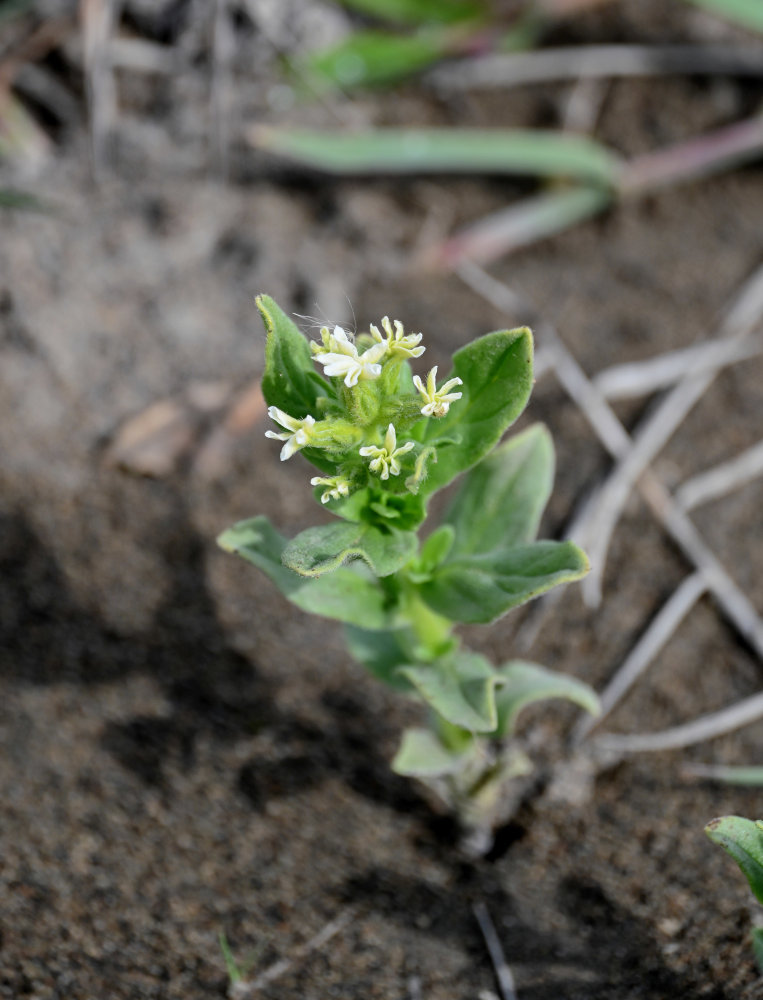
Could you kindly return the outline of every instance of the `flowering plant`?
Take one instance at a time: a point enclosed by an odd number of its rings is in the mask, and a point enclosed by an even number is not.
[[[339,327],[321,329],[321,340],[311,343],[271,298],[261,296],[257,304],[267,330],[266,364],[262,386],[270,417],[280,429],[266,434],[282,442],[282,461],[299,451],[321,473],[310,480],[316,499],[337,518],[331,523],[309,528],[288,542],[261,516],[237,524],[219,536],[219,545],[257,565],[300,609],[344,622],[349,650],[376,678],[429,707],[429,726],[407,730],[392,765],[395,772],[419,778],[436,790],[469,826],[488,830],[501,814],[501,792],[507,780],[529,769],[514,735],[517,716],[527,703],[560,696],[596,712],[596,696],[584,683],[517,659],[495,667],[483,655],[466,649],[454,632],[455,623],[486,623],[559,584],[578,579],[589,569],[586,557],[572,542],[535,541],[537,528],[552,486],[554,457],[550,435],[538,424],[500,445],[501,437],[526,406],[532,384],[532,335],[527,328],[489,333],[456,352],[451,376],[438,386],[436,366],[423,378],[412,374],[410,362],[425,353],[421,334],[406,334],[401,322],[387,319],[355,338]],[[462,485],[439,526],[420,542],[416,531],[426,519],[429,498],[464,472]]]

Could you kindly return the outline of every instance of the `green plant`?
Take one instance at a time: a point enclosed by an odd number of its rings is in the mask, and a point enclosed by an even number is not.
[[[763,903],[763,820],[753,821],[739,816],[725,816],[711,821],[705,828],[705,832],[711,841],[722,847],[736,862],[745,876],[758,902]],[[758,966],[763,973],[763,927],[754,927],[751,933],[753,949]]]
[[[501,437],[526,406],[532,384],[532,335],[527,328],[490,333],[458,350],[451,375],[438,387],[436,366],[424,380],[411,372],[410,361],[422,356],[421,334],[407,335],[401,323],[385,320],[354,340],[339,327],[321,329],[321,341],[310,343],[271,298],[262,295],[257,301],[267,332],[266,365],[262,385],[270,416],[280,427],[266,436],[282,441],[282,461],[299,451],[320,471],[312,480],[316,499],[337,518],[286,540],[261,516],[237,524],[219,536],[219,545],[257,565],[300,609],[344,622],[349,650],[378,680],[429,706],[429,727],[407,730],[392,766],[398,773],[417,777],[436,790],[467,826],[487,831],[499,816],[504,783],[530,767],[513,736],[521,708],[540,699],[564,697],[595,713],[599,704],[592,690],[577,680],[518,659],[495,668],[484,656],[466,649],[453,631],[457,623],[487,623],[555,586],[581,578],[589,568],[586,557],[572,542],[535,541],[538,525],[552,486],[554,457],[550,435],[538,424],[500,445]],[[462,485],[438,527],[421,542],[418,536],[431,496],[465,472]],[[315,371],[314,361],[323,366],[325,378]]]

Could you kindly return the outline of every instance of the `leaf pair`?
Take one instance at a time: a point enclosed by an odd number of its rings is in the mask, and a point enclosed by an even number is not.
[[[763,903],[763,821],[753,821],[739,816],[727,816],[712,820],[704,829],[710,840],[722,847],[736,862],[749,883],[750,887],[758,902]],[[754,928],[752,932],[752,944],[758,966],[763,973],[763,928]]]

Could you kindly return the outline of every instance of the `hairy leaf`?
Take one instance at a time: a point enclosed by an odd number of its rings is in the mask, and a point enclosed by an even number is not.
[[[535,539],[540,519],[551,491],[554,469],[554,453],[551,438],[545,427],[537,424],[507,441],[469,472],[459,493],[444,519],[456,529],[456,539],[451,554],[452,558],[462,554],[477,554],[529,543]]]
[[[431,22],[451,23],[474,19],[485,14],[485,6],[473,0],[340,0],[343,5],[365,14],[371,15],[387,21],[413,24]]]
[[[275,406],[296,419],[303,419],[306,415],[316,416],[316,400],[318,396],[332,397],[334,393],[333,387],[318,375],[315,370],[308,341],[296,325],[269,296],[260,295],[256,302],[267,332],[266,355],[266,365],[262,380],[263,395],[268,405]]]
[[[385,531],[366,524],[343,521],[309,528],[287,543],[282,555],[284,565],[304,576],[316,577],[334,571],[346,561],[358,557],[364,560],[378,577],[384,577],[396,571],[415,554],[418,542],[414,533],[390,528]]]
[[[401,630],[389,630],[377,631],[348,625],[345,629],[345,636],[348,648],[353,657],[366,667],[373,676],[395,689],[410,692],[413,686],[397,669],[409,662],[410,654],[402,645],[403,634]]]
[[[561,698],[571,701],[595,715],[600,713],[599,699],[593,689],[581,681],[530,662],[516,660],[508,663],[497,670],[503,682],[496,692],[497,722],[495,735],[500,737],[512,735],[518,717],[522,709],[533,702],[555,698]]]
[[[425,446],[436,446],[436,461],[429,464],[426,477],[420,485],[420,495],[427,496],[449,483],[459,474],[474,465],[495,446],[508,428],[517,418],[525,407],[532,388],[532,335],[527,328],[490,333],[460,349],[453,357],[453,369],[449,377],[462,378],[462,398],[451,405],[447,415],[418,425]]]
[[[449,722],[472,732],[490,732],[495,729],[497,718],[495,702],[495,685],[500,682],[500,677],[488,661],[482,655],[459,650],[446,660],[439,660],[427,666],[408,666],[401,668],[400,673],[410,681],[429,705]]]
[[[576,580],[585,575],[589,567],[585,554],[571,542],[542,541],[497,552],[450,559],[434,570],[430,580],[420,585],[421,596],[436,612],[454,621],[473,623],[488,623],[514,608],[560,584]]]
[[[282,556],[287,540],[276,531],[263,515],[252,519],[240,522],[221,534],[217,543],[225,550],[239,555],[262,570],[288,599],[304,611],[347,623],[372,629],[384,629],[388,624],[385,593],[362,567],[340,568],[330,575],[311,579],[299,575],[283,565]]]
[[[722,847],[736,862],[747,879],[750,886],[758,901],[763,903],[763,823],[736,816],[726,816],[712,820],[704,829],[710,840]]]
[[[400,747],[392,763],[392,770],[401,775],[416,777],[437,777],[456,773],[460,770],[469,751],[456,752],[446,747],[431,730],[420,728],[405,729]]]

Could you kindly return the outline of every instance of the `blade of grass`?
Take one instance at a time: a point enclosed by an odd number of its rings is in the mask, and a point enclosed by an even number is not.
[[[759,0],[690,0],[688,1],[741,26],[763,32],[763,3]]]
[[[604,210],[611,203],[612,195],[602,188],[575,187],[549,192],[526,199],[469,227],[423,254],[421,261],[424,269],[453,269],[463,260],[485,262],[568,228],[575,224]]]
[[[392,83],[427,68],[447,55],[452,54],[457,47],[457,39],[452,29],[431,29],[408,36],[378,31],[357,32],[336,45],[312,54],[298,66],[298,71],[309,75],[317,86],[325,90],[337,88],[381,86]]]
[[[687,764],[682,769],[683,774],[689,777],[710,779],[728,784],[751,786],[763,786],[763,766],[733,766],[693,764]]]
[[[8,188],[0,188],[0,209],[6,209],[41,212],[46,212],[52,210],[43,201],[36,196],[26,192]]]
[[[340,0],[343,6],[386,21],[404,24],[419,24],[429,22],[454,23],[477,19],[486,14],[484,5],[472,0]]]
[[[449,128],[437,129],[383,129],[353,133],[334,133],[323,131],[281,129],[267,126],[257,126],[249,132],[250,141],[258,147],[321,170],[338,174],[476,173],[577,177],[608,186],[615,185],[621,165],[615,154],[596,142],[585,137],[540,130],[488,130]]]

